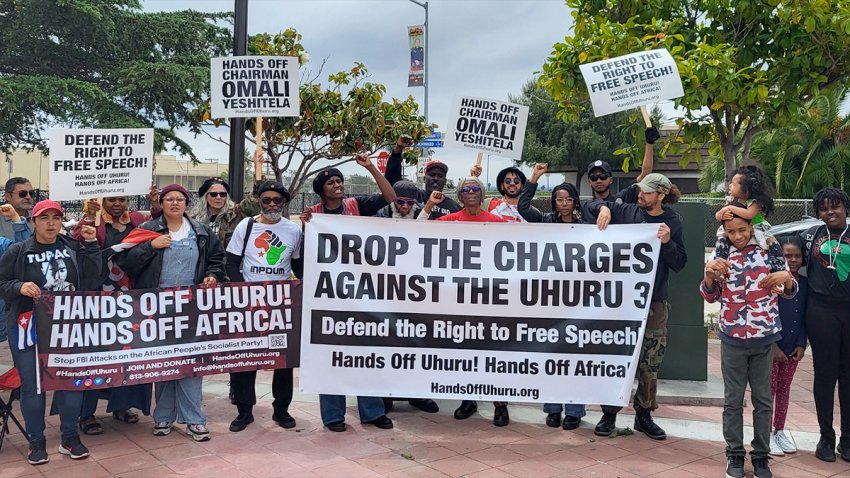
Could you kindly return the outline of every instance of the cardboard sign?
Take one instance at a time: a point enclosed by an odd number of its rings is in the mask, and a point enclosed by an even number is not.
[[[668,99],[677,98],[684,95],[681,79],[675,61],[666,48],[629,54],[611,59],[585,64],[579,66],[586,84],[595,116],[599,117]]]
[[[49,165],[50,199],[59,201],[118,196],[147,195],[152,181],[153,155],[153,129],[52,129],[49,136]]]
[[[216,118],[251,117],[297,117],[300,113],[298,70],[299,66],[298,58],[293,57],[264,56],[215,57],[211,59],[211,115]]]
[[[468,148],[477,151],[483,151],[517,160],[521,158],[529,107],[491,99],[472,97],[455,97],[450,113],[449,127],[445,137],[445,145]]]

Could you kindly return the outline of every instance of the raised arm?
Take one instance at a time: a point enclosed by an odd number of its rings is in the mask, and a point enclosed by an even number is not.
[[[645,151],[640,174],[635,181],[640,182],[646,176],[652,172],[654,167],[654,142],[660,138],[660,134],[655,127],[646,128],[645,135]]]
[[[395,201],[396,195],[390,182],[384,177],[366,154],[357,154],[355,157],[355,161],[361,166],[367,169],[377,184],[385,200],[389,203]]]

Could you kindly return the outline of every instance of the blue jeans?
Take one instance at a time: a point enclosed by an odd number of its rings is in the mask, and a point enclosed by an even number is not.
[[[559,413],[563,410],[566,416],[576,417],[580,418],[586,416],[585,405],[583,404],[564,404],[564,405],[553,403],[545,403],[543,409],[544,413]]]
[[[45,425],[45,393],[38,394],[36,386],[36,355],[34,347],[19,351],[14,347],[10,347],[14,364],[17,369],[21,379],[21,394],[20,405],[27,432],[30,436],[30,442],[34,443],[45,439],[44,435]],[[60,428],[63,441],[78,434],[77,429],[83,397],[83,391],[55,391],[54,396],[54,405],[58,406],[60,418]]]
[[[322,420],[324,425],[328,425],[334,423],[343,422],[346,409],[345,399],[345,395],[330,395],[320,394],[320,409]],[[383,400],[379,397],[358,396],[357,398],[359,415],[362,422],[368,422],[377,419],[385,414]]]
[[[153,415],[155,423],[164,422],[172,423],[176,421],[192,425],[206,425],[207,420],[201,404],[202,398],[202,377],[189,377],[175,380],[157,383],[155,388],[156,396],[156,404]]]

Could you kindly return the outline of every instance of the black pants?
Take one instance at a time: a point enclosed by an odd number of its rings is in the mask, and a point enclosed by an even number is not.
[[[805,324],[812,351],[814,375],[813,391],[821,437],[835,441],[835,433],[833,425],[834,394],[837,381],[841,419],[841,437],[850,437],[850,304],[823,296],[810,294],[808,298]]]
[[[238,408],[243,407],[251,407],[256,404],[255,384],[257,372],[255,371],[232,373],[230,375],[231,390],[233,395],[233,402]],[[275,412],[287,412],[293,397],[293,369],[289,368],[283,369],[275,369],[273,374],[272,389],[272,394],[274,398],[273,407]]]

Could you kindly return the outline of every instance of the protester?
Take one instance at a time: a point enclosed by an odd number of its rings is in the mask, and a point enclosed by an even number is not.
[[[139,228],[161,234],[156,238],[140,244],[119,255],[118,264],[133,280],[136,288],[165,288],[201,284],[212,286],[224,277],[223,265],[224,251],[218,238],[206,224],[201,224],[185,215],[190,194],[179,184],[171,184],[162,189],[160,199],[164,213],[158,218],[141,224]],[[175,420],[186,423],[188,433],[196,442],[209,440],[209,432],[206,426],[206,417],[201,406],[202,394],[202,377],[188,377],[156,383],[156,406],[154,410],[154,435],[163,436],[170,433]]]
[[[767,247],[767,237],[771,236],[770,225],[765,218],[773,210],[774,204],[773,196],[774,192],[769,178],[757,166],[744,166],[736,169],[729,184],[728,196],[727,200],[731,203],[736,201],[742,207],[736,207],[730,204],[723,207],[715,214],[715,218],[719,221],[730,218],[735,215],[752,221],[755,237],[763,248]],[[721,226],[718,230],[715,250],[719,258],[724,258],[728,256],[729,242],[725,237]]]
[[[260,282],[292,279],[293,274],[300,279],[303,272],[303,262],[300,257],[302,234],[300,227],[281,214],[292,197],[281,182],[265,181],[259,185],[257,192],[260,202],[261,211],[258,216],[244,219],[237,225],[227,249],[227,274],[232,282]],[[238,415],[231,423],[229,428],[232,433],[241,431],[254,421],[253,407],[256,403],[255,386],[257,371],[230,373],[232,400],[237,407]],[[273,410],[272,420],[282,427],[287,429],[296,427],[296,420],[287,412],[293,397],[293,368],[274,369],[272,382]]]
[[[774,344],[771,389],[774,404],[773,429],[770,435],[770,455],[782,456],[786,453],[795,453],[797,449],[793,437],[785,431],[785,423],[790,395],[790,388],[798,363],[804,357],[807,340],[804,322],[808,289],[807,279],[798,273],[803,264],[803,244],[799,236],[785,236],[779,240],[789,270],[798,284],[798,292],[791,300],[780,296],[779,301],[779,316],[782,327],[780,340]]]
[[[778,294],[773,288],[780,287],[784,298],[791,299],[797,294],[797,282],[785,268],[774,266],[783,255],[780,245],[771,238],[766,251],[755,238],[750,220],[734,215],[722,222],[730,247],[728,259],[718,258],[712,253],[705,267],[704,278],[700,286],[701,295],[708,303],[721,302],[718,337],[721,341],[721,366],[724,383],[723,433],[726,443],[727,468],[726,476],[732,478],[744,478],[744,464],[745,460],[743,406],[745,392],[749,384],[753,408],[753,435],[751,457],[755,478],[772,478],[768,463],[772,410],[771,390],[772,350],[780,339],[780,329]]]
[[[127,196],[105,197],[103,209],[96,200],[87,200],[84,204],[85,215],[72,231],[71,236],[79,240],[82,228],[88,226],[95,227],[97,241],[103,252],[104,268],[106,274],[101,289],[105,291],[128,290],[132,288],[126,275],[114,262],[114,253],[112,247],[119,244],[138,226],[150,218],[136,211],[129,211],[129,202]],[[149,383],[129,386],[85,391],[79,425],[82,432],[88,435],[100,435],[105,429],[96,421],[95,414],[99,399],[108,399],[107,412],[112,413],[113,419],[131,424],[139,422],[139,417],[132,409],[139,409],[146,416],[150,414],[152,387]],[[152,200],[159,195],[157,189],[153,186],[149,196]],[[97,215],[102,216],[98,226]],[[151,209],[160,208],[158,204]]]
[[[424,206],[417,201],[418,189],[412,181],[402,180],[393,184],[393,189],[396,195],[396,200],[385,207],[378,212],[377,216],[400,219],[416,219]]]
[[[13,234],[11,239],[4,236],[0,235],[0,256],[12,244],[18,242],[22,242],[31,236],[32,232],[26,220],[22,219],[16,209],[10,204],[4,204],[0,206],[0,221],[13,229]],[[4,342],[7,338],[7,329],[5,320],[0,320],[0,343]],[[4,302],[0,299],[0,311],[4,310],[5,306]]]
[[[17,219],[13,221],[13,217],[10,213],[6,213],[0,216],[0,236],[4,237],[14,242],[16,241],[16,235],[25,227],[31,231],[34,228],[30,218],[30,212],[33,208],[35,193],[31,184],[28,179],[21,177],[13,177],[6,182],[4,190],[4,198],[5,204],[12,206],[17,214]]]
[[[426,162],[424,169],[424,183],[425,189],[418,189],[416,198],[419,203],[424,203],[429,199],[432,192],[437,191],[442,192],[446,186],[448,169],[447,165],[441,161],[436,159]],[[402,179],[402,154],[405,148],[412,146],[412,138],[405,135],[398,138],[395,146],[387,162],[385,177],[392,185]],[[462,207],[451,198],[445,197],[443,202],[434,206],[431,213],[431,218],[436,219],[444,215],[459,211]]]
[[[526,222],[522,215],[518,212],[518,205],[520,194],[526,182],[526,176],[518,167],[508,167],[503,169],[498,173],[496,178],[497,188],[502,197],[500,198],[491,198],[486,209],[490,212],[504,219],[509,222]],[[479,177],[482,171],[481,166],[477,164],[472,167],[470,172],[472,176]]]
[[[344,198],[342,173],[335,168],[327,168],[319,172],[313,182],[313,191],[321,197],[320,203],[311,207],[300,216],[303,224],[309,221],[314,213],[373,216],[384,206],[395,201],[396,196],[390,183],[384,178],[366,155],[357,155],[355,159],[357,163],[367,169],[374,177],[383,195],[350,197]],[[344,432],[347,428],[344,420],[346,407],[344,395],[334,395],[320,394],[320,410],[324,426],[334,432]],[[382,429],[393,429],[393,421],[386,416],[384,404],[381,397],[357,396],[359,414],[362,423],[370,424]]]
[[[612,224],[635,224],[646,223],[659,224],[658,236],[661,242],[661,247],[638,367],[638,385],[633,401],[635,416],[634,429],[660,441],[666,439],[666,432],[652,420],[651,412],[657,409],[657,375],[666,350],[669,306],[668,301],[668,281],[670,270],[678,272],[683,269],[687,261],[681,220],[678,214],[666,206],[677,203],[680,195],[679,189],[666,177],[656,172],[645,176],[639,184],[638,203],[633,204],[608,201],[607,205],[612,211]],[[622,407],[602,406],[603,414],[595,429],[595,435],[608,436],[615,430],[616,415]],[[600,203],[595,203],[594,217],[598,211]]]
[[[245,217],[240,205],[234,202],[230,196],[230,187],[227,182],[215,176],[204,181],[198,191],[198,199],[189,210],[188,216],[202,224],[208,225],[211,231],[218,236],[219,242],[226,247],[235,228]]]
[[[836,188],[824,188],[815,194],[813,200],[814,210],[823,223],[807,230],[802,235],[805,247],[803,252],[807,265],[808,290],[805,326],[812,352],[814,376],[813,391],[820,432],[820,439],[816,448],[816,457],[824,461],[835,461],[836,438],[833,423],[834,395],[837,381],[841,424],[841,434],[837,449],[843,460],[850,461],[850,359],[850,301],[850,283],[847,279],[850,268],[850,238],[847,219],[850,203],[847,193]]]
[[[101,253],[96,241],[95,229],[85,225],[80,232],[83,243],[60,233],[64,211],[58,202],[45,200],[36,204],[33,209],[34,236],[12,245],[0,259],[0,295],[6,302],[6,321],[10,334],[10,347],[14,364],[21,377],[21,407],[30,441],[27,461],[34,465],[46,463],[49,458],[46,448],[45,429],[45,393],[37,393],[36,341],[32,302],[44,291],[54,292],[96,290],[102,281]],[[54,398],[60,417],[61,442],[58,451],[76,460],[89,456],[89,450],[83,445],[77,432],[77,428],[83,396],[82,391],[55,391]]]
[[[459,211],[439,217],[435,220],[444,221],[491,222],[507,222],[498,216],[482,209],[485,187],[479,178],[472,176],[461,180],[458,190],[458,197],[464,208]],[[500,427],[509,425],[509,415],[507,402],[493,402],[495,406],[493,424]],[[472,400],[463,400],[454,413],[455,419],[462,420],[468,418],[478,411],[477,401]],[[418,220],[428,220],[432,210],[446,199],[445,195],[438,191],[433,191]]]

